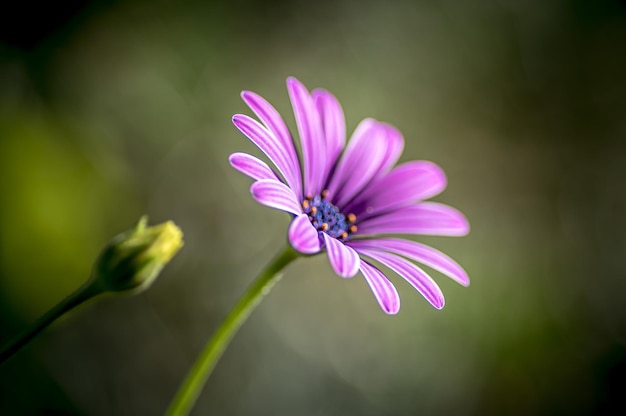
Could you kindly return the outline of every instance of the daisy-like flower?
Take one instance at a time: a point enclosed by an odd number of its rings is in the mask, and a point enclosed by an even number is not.
[[[255,181],[251,187],[252,196],[263,205],[290,213],[293,217],[288,232],[289,243],[300,253],[313,254],[326,251],[332,269],[341,277],[350,278],[361,272],[383,310],[389,314],[397,313],[401,304],[396,288],[371,260],[386,266],[407,281],[437,309],[444,307],[444,296],[435,281],[414,262],[423,264],[448,276],[464,286],[470,284],[466,272],[452,259],[434,248],[409,240],[384,236],[391,234],[460,236],[468,234],[469,226],[465,216],[454,208],[440,203],[423,201],[442,192],[446,186],[446,175],[436,164],[426,161],[410,161],[394,167],[404,147],[404,141],[400,132],[391,125],[367,118],[358,125],[347,145],[344,113],[337,99],[326,90],[316,89],[310,93],[296,78],[287,78],[287,86],[300,138],[302,161],[286,124],[275,108],[259,95],[245,90],[240,95],[260,121],[239,113],[232,118],[235,126],[265,154],[274,166],[275,170],[256,157],[245,153],[233,153],[229,159],[232,166]]]

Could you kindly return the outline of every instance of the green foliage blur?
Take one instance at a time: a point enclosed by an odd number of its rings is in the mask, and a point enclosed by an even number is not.
[[[473,283],[465,289],[433,271],[446,296],[446,308],[437,312],[395,275],[403,304],[397,317],[382,314],[361,276],[347,281],[334,276],[323,256],[298,260],[237,336],[207,385],[194,414],[255,415],[379,415],[626,414],[626,164],[626,5],[618,0],[334,1],[93,1],[59,1],[38,8],[26,2],[3,12],[0,33],[0,337],[2,343],[85,281],[103,244],[147,213],[154,224],[171,219],[185,231],[185,246],[150,290],[136,297],[108,297],[84,305],[51,328],[0,369],[0,414],[161,415],[203,344],[258,271],[286,243],[287,216],[257,205],[248,195],[249,180],[228,167],[227,158],[234,151],[258,152],[229,122],[233,113],[251,113],[239,99],[241,89],[256,91],[275,105],[295,132],[284,81],[291,74],[311,88],[324,87],[336,95],[344,107],[350,132],[362,118],[373,117],[396,125],[406,137],[404,160],[428,159],[443,166],[450,185],[436,200],[451,204],[467,214],[473,229],[467,238],[420,238],[447,253],[466,268]]]

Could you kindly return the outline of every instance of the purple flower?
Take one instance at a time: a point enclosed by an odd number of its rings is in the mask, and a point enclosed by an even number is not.
[[[351,278],[361,271],[383,310],[389,314],[397,314],[400,304],[399,296],[394,286],[380,270],[364,257],[381,263],[405,279],[437,309],[444,307],[444,297],[439,287],[430,276],[410,260],[426,265],[446,275],[465,286],[470,283],[466,272],[452,259],[434,248],[409,240],[382,236],[388,234],[410,234],[460,236],[469,233],[469,225],[463,214],[451,207],[440,203],[423,201],[442,192],[446,186],[446,175],[436,164],[426,161],[412,161],[393,167],[403,150],[404,141],[400,132],[392,126],[369,118],[360,122],[346,147],[345,119],[341,106],[335,97],[325,90],[318,89],[309,93],[304,85],[294,78],[287,78],[287,85],[301,142],[302,164],[289,130],[278,112],[265,100],[254,92],[244,91],[240,95],[261,122],[242,114],[233,115],[234,125],[270,159],[276,170],[257,158],[246,153],[233,153],[229,159],[234,168],[255,180],[251,188],[252,195],[260,204],[287,212],[293,216],[288,233],[290,244],[302,254],[315,254],[325,249],[331,266],[340,277]]]

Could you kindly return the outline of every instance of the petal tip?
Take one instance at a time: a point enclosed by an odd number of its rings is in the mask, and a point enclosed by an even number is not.
[[[293,76],[288,76],[286,81],[288,85],[297,84],[301,84],[299,80]]]
[[[349,279],[355,277],[358,273],[359,269],[358,264],[355,266],[351,266],[349,265],[340,270],[336,269],[335,270],[338,275],[343,278]]]
[[[470,232],[470,225],[467,219],[463,216],[460,222],[461,222],[460,226],[459,227],[459,236],[465,236],[469,234]]]
[[[234,153],[229,156],[228,161],[231,167],[237,170],[239,170],[239,167],[237,163],[237,155],[238,154]]]
[[[259,181],[257,181],[252,184],[249,189],[250,193],[251,194],[253,198],[257,199],[259,193],[257,188],[259,187]]]
[[[457,226],[457,230],[458,236],[465,236],[469,234],[470,230],[470,225],[468,220],[466,216],[460,211],[455,208],[452,208],[455,212]]]
[[[289,76],[286,81],[287,85],[289,91],[296,91],[300,90],[301,91],[307,91],[307,95],[309,93],[308,92],[305,86],[301,81],[296,78],[292,76]]]
[[[388,315],[395,315],[399,313],[400,307],[399,303],[396,305],[385,305],[385,307],[383,307],[383,311]]]
[[[428,198],[435,196],[442,192],[446,189],[448,184],[448,180],[444,170],[439,165],[434,162],[425,160],[417,162],[423,164],[427,171],[434,179],[432,180],[433,186],[433,190],[431,194]]]
[[[250,105],[251,102],[255,100],[258,96],[257,94],[251,91],[247,90],[243,90],[242,92],[241,90],[240,96],[245,103]]]
[[[241,120],[243,116],[242,114],[234,114],[231,118],[232,123],[236,126],[238,126],[241,122]]]

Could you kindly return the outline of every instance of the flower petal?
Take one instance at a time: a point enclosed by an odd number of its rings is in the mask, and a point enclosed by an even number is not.
[[[268,179],[264,179],[256,182],[251,186],[250,190],[253,197],[255,199],[260,203],[266,206],[291,213],[291,214],[298,215],[302,213],[302,208],[293,191],[286,185],[279,181]]]
[[[410,283],[422,296],[437,309],[442,309],[445,303],[443,294],[438,286],[431,277],[418,267],[407,260],[392,254],[376,250],[366,249],[359,249],[359,253],[378,261],[391,269]]]
[[[322,134],[320,118],[314,102],[311,96],[304,85],[295,78],[291,77],[287,79],[287,86],[295,117],[302,146],[304,186],[304,194],[317,195],[321,193],[325,180],[324,175],[327,169],[325,149],[325,144],[322,138]]]
[[[338,240],[323,232],[322,234],[324,238],[330,263],[333,269],[340,277],[349,278],[353,277],[359,272],[360,259],[357,253],[352,248],[345,245]]]
[[[358,235],[375,234],[387,234],[394,233],[451,236],[462,236],[468,234],[469,230],[469,224],[463,214],[457,210],[447,205],[434,202],[423,202],[418,204],[391,211],[376,217],[370,218],[358,223]]]
[[[326,91],[321,89],[317,89],[312,92],[312,96],[318,111],[322,125],[322,129],[326,145],[326,170],[323,177],[327,178],[330,171],[344,148],[346,139],[345,120],[343,111],[338,101],[333,95]]]
[[[345,211],[354,213],[361,220],[392,209],[401,207],[436,195],[445,189],[447,183],[445,174],[439,166],[429,161],[412,161],[399,166],[364,189],[349,205],[345,207]]]
[[[233,124],[261,150],[270,160],[274,164],[285,179],[287,184],[296,192],[298,192],[299,177],[300,172],[294,170],[287,151],[279,140],[257,121],[248,116],[240,114],[237,114],[232,117]]]
[[[448,276],[464,286],[469,286],[469,277],[463,268],[447,255],[431,247],[416,242],[403,239],[387,238],[379,238],[381,239],[363,240],[354,240],[348,244],[358,252],[362,249],[377,249],[400,255],[428,266]]]
[[[318,232],[311,223],[307,214],[300,214],[294,218],[290,225],[288,233],[288,237],[291,244],[298,252],[305,254],[314,254],[319,252],[321,248]]]
[[[360,269],[375,297],[384,312],[388,314],[395,314],[399,311],[400,305],[400,299],[396,289],[392,283],[387,279],[383,273],[372,265],[361,259]]]
[[[328,197],[336,206],[344,206],[368,184],[375,176],[392,166],[399,155],[403,146],[401,136],[393,134],[390,126],[371,119],[365,119],[357,127],[342,157],[339,161],[328,187],[329,192]]]
[[[284,121],[276,109],[262,97],[253,92],[247,91],[242,91],[241,96],[244,101],[256,115],[259,119],[280,143],[287,157],[292,175],[287,181],[289,185],[294,191],[297,196],[302,197],[302,192],[300,167],[296,150],[290,133]]]
[[[251,155],[244,153],[237,152],[230,155],[229,160],[232,167],[244,174],[255,180],[270,179],[280,181],[279,177],[277,175],[266,163]]]
[[[379,123],[385,131],[387,139],[387,145],[384,157],[377,175],[387,173],[395,164],[401,155],[404,148],[404,139],[400,131],[390,124],[384,123]]]

